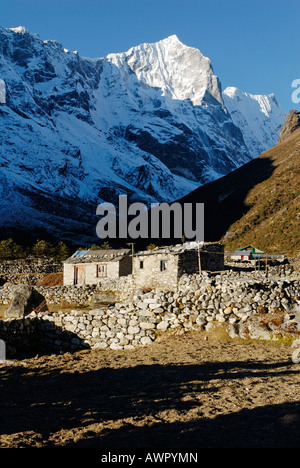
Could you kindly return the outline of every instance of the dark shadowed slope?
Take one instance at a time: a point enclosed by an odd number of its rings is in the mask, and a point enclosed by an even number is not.
[[[224,240],[226,248],[230,250],[251,244],[270,253],[281,252],[296,256],[299,252],[299,228],[300,216],[299,193],[299,179],[300,129],[288,123],[295,121],[296,112],[292,111],[287,118],[278,144],[268,151],[226,176],[216,181],[203,186],[181,199],[180,203],[189,202],[205,204],[205,241],[211,241]]]

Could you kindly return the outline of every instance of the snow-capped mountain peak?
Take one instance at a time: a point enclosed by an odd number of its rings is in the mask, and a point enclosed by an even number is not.
[[[29,30],[28,30],[23,26],[18,26],[20,27],[12,28],[8,28],[15,33],[21,34],[30,33]]]
[[[221,88],[218,78],[214,75],[210,60],[201,53],[198,49],[184,45],[175,34],[155,43],[145,43],[130,49],[126,53],[108,55],[107,59],[118,66],[126,68],[129,67],[136,75],[138,80],[149,86],[161,89],[164,96],[168,96],[172,99],[181,100],[190,100],[194,106],[202,104],[206,91],[220,103],[223,103],[221,93]]]
[[[214,74],[210,60],[197,49],[184,45],[175,34],[154,43],[140,44],[123,53],[110,54],[106,57],[91,59],[69,51],[53,39],[44,41],[36,34],[32,34],[23,27],[8,29],[0,28],[0,79],[5,80],[6,102],[0,105],[0,227],[22,229],[29,225],[31,230],[43,228],[59,238],[74,239],[74,232],[91,229],[89,235],[94,236],[96,223],[95,214],[96,206],[103,201],[117,202],[119,194],[127,194],[130,201],[139,200],[147,203],[176,200],[203,184],[222,176],[244,164],[260,152],[257,140],[251,140],[253,120],[264,124],[265,132],[272,128],[275,133],[267,141],[264,134],[255,135],[260,144],[272,146],[279,138],[275,131],[281,116],[276,114],[275,98],[260,99],[235,92],[222,94],[219,80]],[[267,116],[262,109],[267,109],[270,102],[271,112]]]

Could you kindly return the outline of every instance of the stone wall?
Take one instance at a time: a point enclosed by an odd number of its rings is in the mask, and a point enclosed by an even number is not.
[[[16,357],[26,357],[33,354],[37,348],[36,347],[36,321],[29,317],[19,319],[14,319],[0,320],[0,340],[3,340],[5,344],[5,350],[6,358]]]
[[[3,282],[12,282],[15,284],[37,284],[44,278],[46,274],[61,272],[63,268],[61,263],[50,259],[42,259],[32,258],[30,259],[7,260],[0,263],[0,280]]]
[[[7,274],[5,273],[14,274],[37,273],[51,273],[58,272],[62,271],[62,264],[54,260],[48,259],[43,259],[33,258],[30,259],[7,260],[0,263],[0,274]]]
[[[224,270],[224,248],[222,244],[204,244],[202,248],[198,250],[200,251],[194,250],[189,250],[182,252],[179,258],[179,262],[178,277],[180,277],[184,274],[190,274],[199,273],[199,263],[201,271],[208,271],[212,272]]]
[[[114,304],[108,307],[102,307],[91,310],[72,310],[71,312],[39,313],[32,312],[22,321],[7,321],[1,322],[2,331],[12,329],[18,323],[18,332],[6,335],[0,332],[0,339],[5,340],[14,335],[14,340],[22,329],[22,339],[28,338],[28,334],[24,333],[24,328],[30,327],[33,342],[38,349],[52,351],[71,350],[87,348],[116,349],[127,349],[150,344],[167,331],[184,333],[190,330],[201,330],[207,332],[217,326],[223,326],[231,337],[273,340],[284,338],[293,339],[300,338],[300,308],[299,281],[290,279],[252,278],[240,275],[230,274],[223,274],[212,275],[207,273],[200,275],[184,275],[180,280],[177,291],[155,290],[147,292],[138,289],[132,298]]]
[[[97,285],[89,285],[67,286],[62,285],[52,286],[35,286],[35,289],[46,298],[48,304],[59,304],[63,301],[73,304],[84,305],[88,305],[94,295],[98,292],[113,292],[115,296],[116,301],[126,300],[133,296],[135,288],[131,275],[115,279],[104,278],[99,281]],[[0,304],[8,304],[10,300],[10,290],[12,284],[6,282],[0,289]]]

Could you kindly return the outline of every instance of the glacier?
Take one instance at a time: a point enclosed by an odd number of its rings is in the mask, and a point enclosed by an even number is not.
[[[95,238],[96,206],[105,201],[117,204],[118,196],[126,193],[130,202],[139,201],[149,204],[155,202],[172,202],[204,184],[223,176],[244,164],[276,143],[285,115],[273,95],[257,97],[228,87],[223,93],[221,84],[212,67],[211,61],[197,49],[184,45],[175,34],[153,44],[140,44],[123,53],[114,53],[98,58],[81,57],[77,52],[70,51],[54,40],[43,40],[22,26],[14,29],[0,28],[0,78],[6,84],[6,101],[0,105],[0,223],[2,235],[13,235],[60,239],[75,242],[87,242]]]

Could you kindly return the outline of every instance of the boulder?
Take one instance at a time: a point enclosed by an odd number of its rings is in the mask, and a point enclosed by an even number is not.
[[[11,286],[10,296],[11,300],[10,305],[4,313],[5,318],[22,318],[28,314],[32,312],[32,310],[38,307],[46,299],[41,294],[32,287],[28,285],[22,284]]]
[[[116,296],[114,292],[112,291],[105,291],[103,292],[98,292],[94,293],[90,301],[90,306],[91,304],[92,309],[96,309],[104,305],[108,305],[113,304],[116,302]]]

